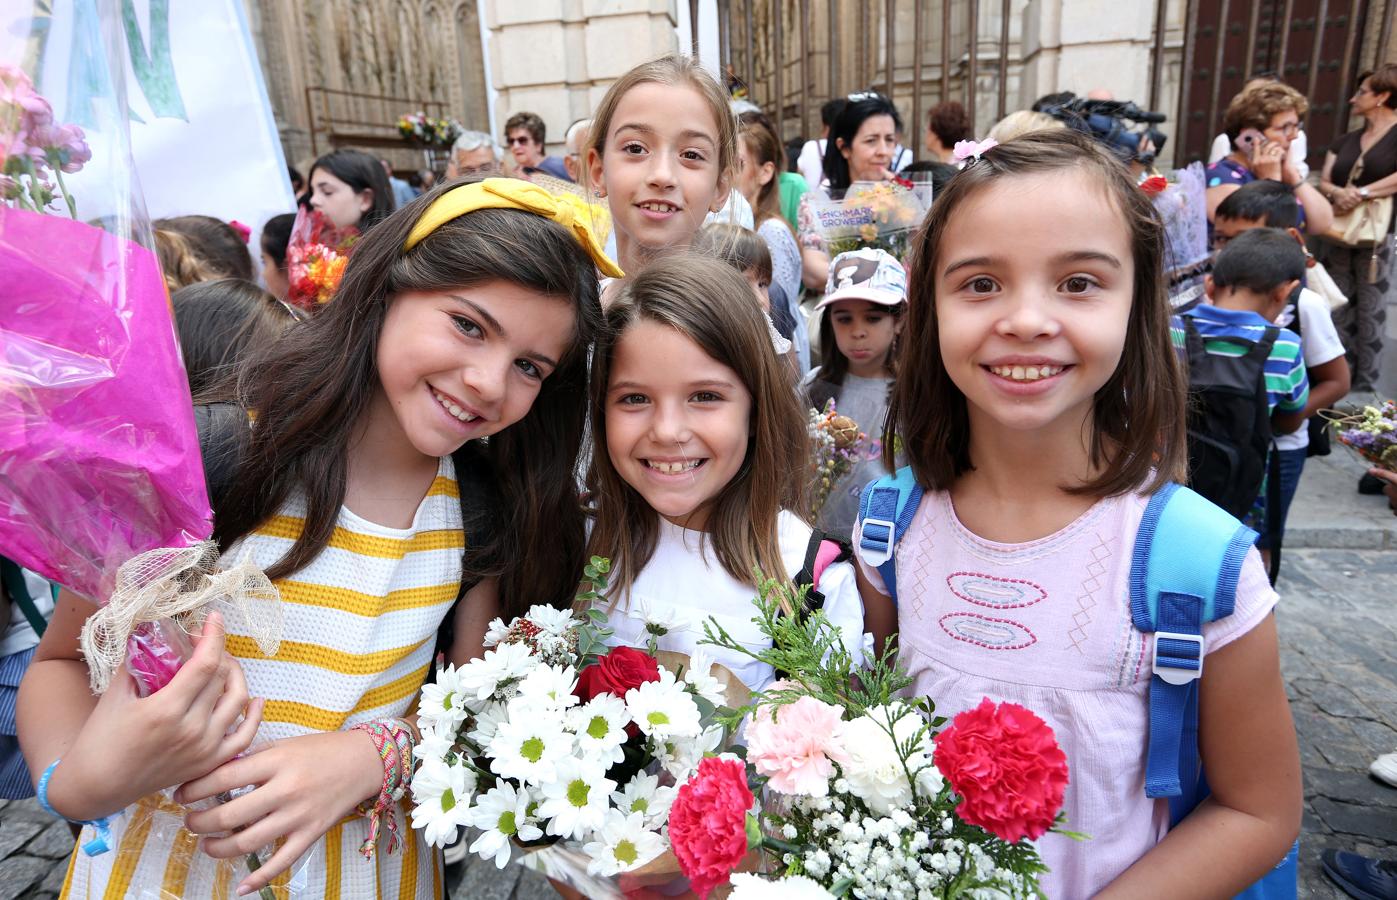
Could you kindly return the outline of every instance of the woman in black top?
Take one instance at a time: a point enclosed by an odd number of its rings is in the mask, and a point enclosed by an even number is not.
[[[1326,155],[1320,189],[1331,202],[1337,216],[1350,212],[1362,203],[1397,194],[1397,99],[1397,65],[1388,64],[1360,77],[1360,88],[1349,101],[1354,113],[1366,120],[1363,128],[1344,135]],[[1345,346],[1352,371],[1352,386],[1355,391],[1374,392],[1379,373],[1392,247],[1390,238],[1373,247],[1353,247],[1330,240],[1320,241],[1320,259],[1350,302],[1333,313],[1334,322]]]

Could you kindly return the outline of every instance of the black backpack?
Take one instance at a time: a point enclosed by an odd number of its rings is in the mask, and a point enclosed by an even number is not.
[[[1267,520],[1262,529],[1267,534],[1271,552],[1271,579],[1274,583],[1280,560],[1280,536],[1271,511],[1280,508],[1279,460],[1274,448],[1264,367],[1281,329],[1273,325],[1267,327],[1259,340],[1252,342],[1240,337],[1224,339],[1246,348],[1240,357],[1206,353],[1203,338],[1189,315],[1180,316],[1184,327],[1188,364],[1189,399],[1187,434],[1189,487],[1240,520],[1245,518],[1255,503],[1264,482],[1267,487]]]

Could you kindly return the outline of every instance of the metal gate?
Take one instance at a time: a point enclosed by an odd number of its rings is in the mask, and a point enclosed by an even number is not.
[[[926,110],[942,100],[961,100],[978,135],[1009,111],[1029,107],[1037,96],[1059,89],[1057,84],[1036,84],[1035,96],[1024,96],[1022,21],[1027,0],[899,0],[854,3],[849,0],[718,0],[720,53],[732,81],[748,86],[753,99],[771,115],[784,139],[816,136],[820,127],[818,111],[824,100],[871,87],[890,95],[906,115],[905,144],[920,154]],[[1311,99],[1307,122],[1313,166],[1335,138],[1351,128],[1347,104],[1361,70],[1391,57],[1392,22],[1397,0],[1154,0],[1146,96],[1126,97],[1169,116],[1167,158],[1177,163],[1205,157],[1229,100],[1250,76],[1271,71]]]

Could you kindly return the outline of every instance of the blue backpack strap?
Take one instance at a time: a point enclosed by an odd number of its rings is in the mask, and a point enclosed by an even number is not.
[[[903,466],[894,475],[885,475],[867,485],[861,494],[858,519],[861,528],[859,545],[856,549],[860,559],[877,570],[884,582],[889,596],[897,603],[894,545],[906,531],[922,499],[923,490],[917,482],[910,466]]]
[[[1170,798],[1171,825],[1189,813],[1208,791],[1201,774],[1197,747],[1198,685],[1206,650],[1202,633],[1203,624],[1232,615],[1241,566],[1257,534],[1190,489],[1171,483],[1150,499],[1137,533],[1131,565],[1130,586],[1132,620],[1138,631],[1153,635],[1152,677],[1149,689],[1150,727],[1146,779],[1146,796]]]

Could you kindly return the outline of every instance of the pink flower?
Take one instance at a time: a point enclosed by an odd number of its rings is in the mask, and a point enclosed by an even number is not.
[[[726,882],[748,851],[747,816],[754,806],[754,798],[746,782],[746,767],[737,759],[730,757],[708,757],[700,761],[695,777],[679,788],[670,810],[669,835],[673,850],[683,872],[700,898],[705,898],[716,887]]]
[[[978,707],[958,714],[949,728],[937,734],[933,761],[962,800],[956,809],[964,821],[982,828],[1011,843],[1027,838],[1036,839],[1053,826],[1069,779],[1066,759],[1051,728],[1029,709],[1010,703],[996,705],[986,697]]]
[[[979,142],[968,140],[959,141],[954,145],[953,152],[954,158],[959,162],[963,163],[968,159],[979,160],[982,154],[998,145],[998,141],[992,138]]]
[[[842,709],[804,695],[794,702],[774,709],[769,705],[757,708],[745,730],[748,747],[747,758],[759,774],[768,776],[771,787],[782,794],[821,797],[827,795],[835,761],[847,765],[847,757],[841,745],[842,725]]]

